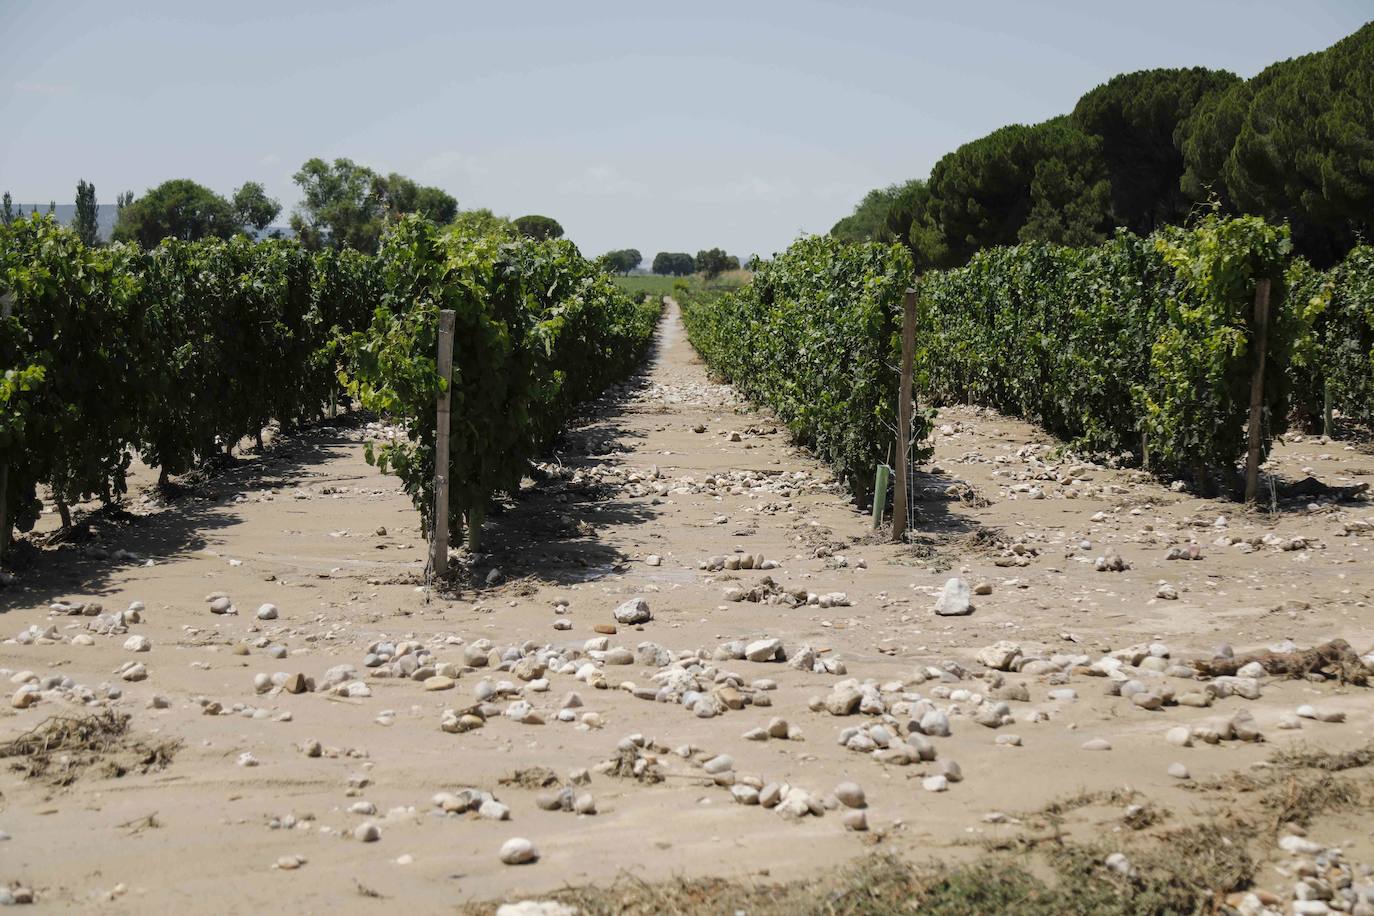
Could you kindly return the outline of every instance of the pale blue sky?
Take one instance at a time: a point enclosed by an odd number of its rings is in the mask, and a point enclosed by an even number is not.
[[[556,217],[588,255],[616,247],[692,251],[717,244],[738,255],[778,251],[801,231],[825,231],[871,187],[924,175],[943,152],[1009,122],[1033,122],[1069,110],[1080,94],[1120,71],[1201,64],[1251,75],[1269,62],[1323,48],[1374,17],[1374,0],[1082,2],[689,2],[400,2],[28,0],[0,0],[0,185],[20,201],[71,201],[78,177],[94,181],[102,203],[173,177],[192,178],[226,194],[245,180],[259,180],[289,208],[298,198],[290,176],[309,156],[343,157],[444,187],[466,207],[485,206],[508,216],[538,211]]]

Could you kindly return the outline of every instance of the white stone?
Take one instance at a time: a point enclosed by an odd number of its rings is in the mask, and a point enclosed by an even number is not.
[[[535,861],[539,858],[539,854],[535,846],[530,840],[519,837],[515,837],[506,841],[502,846],[499,853],[499,858],[504,864],[511,865],[527,864]]]
[[[956,577],[947,580],[937,601],[934,609],[936,614],[940,616],[960,616],[970,614],[972,609],[969,584],[961,578]]]
[[[619,623],[629,625],[643,623],[652,619],[652,614],[647,601],[643,598],[634,598],[624,602],[615,609],[613,613],[615,620]]]

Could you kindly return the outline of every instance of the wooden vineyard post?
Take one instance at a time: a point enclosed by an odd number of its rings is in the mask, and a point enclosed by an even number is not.
[[[1271,280],[1266,278],[1257,282],[1254,306],[1254,319],[1255,325],[1254,342],[1256,357],[1254,362],[1249,410],[1249,438],[1245,485],[1245,500],[1249,503],[1257,498],[1262,444],[1262,420],[1265,356],[1267,344],[1267,329]]]
[[[435,500],[431,567],[436,578],[445,578],[448,572],[449,520],[449,443],[453,344],[456,313],[452,310],[440,310],[439,317],[438,352],[438,374],[445,384],[438,397],[436,424],[435,480],[434,485]]]
[[[1323,407],[1323,435],[1330,439],[1332,435],[1332,414],[1331,391],[1330,379],[1327,379],[1324,384]]]
[[[7,464],[0,464],[0,559],[4,556],[7,551],[9,544],[10,525],[9,521],[8,488],[9,468]],[[7,292],[0,296],[0,319],[9,319],[13,306],[13,294]]]
[[[913,288],[907,288],[903,301],[902,359],[898,397],[898,422],[896,452],[896,479],[894,487],[893,542],[901,542],[905,534],[908,508],[909,444],[910,440],[912,405],[911,393],[913,374],[917,294]]]

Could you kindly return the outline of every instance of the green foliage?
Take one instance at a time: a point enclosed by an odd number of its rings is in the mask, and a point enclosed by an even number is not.
[[[613,250],[602,256],[607,270],[613,273],[624,275],[637,268],[644,258],[638,249],[628,248],[629,249]]]
[[[453,422],[448,460],[452,535],[461,536],[465,524],[477,529],[492,493],[516,490],[529,458],[546,444],[579,403],[630,372],[651,337],[659,306],[651,302],[637,306],[568,241],[531,239],[509,230],[476,234],[463,227],[440,228],[414,217],[402,219],[383,245],[378,261],[386,291],[368,329],[352,334],[347,345],[353,365],[349,385],[364,404],[406,422],[408,438],[369,449],[369,460],[400,477],[428,526],[432,523],[436,399],[443,385],[450,385]],[[451,379],[441,379],[436,370],[438,312],[444,308],[455,311],[454,368]]]
[[[441,225],[452,222],[458,211],[457,199],[440,188],[418,185],[412,180],[396,173],[391,173],[382,182],[382,194],[388,215],[394,220],[407,213],[414,213]]]
[[[513,220],[513,225],[518,232],[528,238],[539,240],[563,238],[564,228],[555,220],[546,216],[534,214],[519,217]]]
[[[136,242],[144,247],[153,247],[166,238],[188,241],[211,237],[227,239],[240,229],[240,224],[229,202],[211,190],[190,180],[178,179],[165,182],[119,210],[113,233],[113,241]]]
[[[449,223],[459,215],[457,201],[442,189],[420,185],[396,172],[384,176],[347,158],[336,159],[332,164],[313,157],[294,175],[294,181],[302,189],[303,199],[291,217],[290,223],[301,243],[311,250],[348,248],[371,254],[376,252],[386,226],[406,214],[415,213],[438,223]]]
[[[655,257],[652,263],[652,273],[659,275],[678,276],[687,276],[695,272],[697,268],[694,259],[690,254],[684,253],[659,252]]]
[[[311,254],[294,242],[270,240],[255,244],[240,234],[226,243],[214,240],[191,244],[168,241],[145,255],[142,270],[145,300],[146,389],[140,403],[139,443],[145,460],[169,474],[180,474],[224,445],[255,434],[273,418],[285,427],[320,416],[335,392],[338,357],[337,336],[364,327],[380,292],[370,257],[352,251]]]
[[[935,163],[929,183],[929,220],[939,229],[940,264],[960,265],[981,248],[1027,240],[1065,241],[1092,238],[1107,227],[1105,175],[1098,139],[1076,127],[1066,116],[1031,126],[1010,125],[964,145]],[[1050,210],[1072,215],[1072,224],[1064,226],[1048,218]],[[1059,162],[1055,168],[1041,168],[1042,163]],[[1037,222],[1027,224],[1034,211]]]
[[[452,221],[453,225],[473,234],[484,234],[512,229],[511,222],[507,218],[495,215],[489,208],[479,208],[477,209],[459,211]]]
[[[128,265],[135,253],[123,247],[88,248],[51,218],[33,216],[0,228],[0,285],[13,295],[12,315],[0,322],[0,365],[6,366],[0,392],[0,464],[8,466],[8,517],[0,527],[0,540],[7,540],[9,523],[27,531],[39,516],[38,483],[48,484],[55,501],[65,505],[98,496],[108,499],[123,493],[136,417],[136,396],[128,382],[138,365],[137,335],[128,331],[140,323],[138,284]]]
[[[1076,105],[1070,118],[1080,129],[1099,140],[1101,158],[1109,184],[1111,199],[1109,207],[1115,225],[1143,235],[1163,226],[1181,224],[1187,217],[1193,201],[1180,187],[1185,163],[1175,137],[1181,123],[1191,116],[1198,104],[1242,82],[1233,74],[1197,67],[1185,69],[1156,69],[1120,75],[1086,93]]]
[[[1314,315],[1312,335],[1296,355],[1296,367],[1293,376],[1295,405],[1312,430],[1320,429],[1318,419],[1323,412],[1326,390],[1329,385],[1331,405],[1343,418],[1374,425],[1374,247],[1362,244],[1353,249],[1344,261],[1325,272],[1318,272],[1300,261],[1290,275],[1291,293],[1298,305]]]
[[[1331,266],[1374,228],[1374,22],[1324,51],[1272,65],[1251,80],[1204,68],[1146,70],[1120,75],[1082,95],[1071,114],[1034,125],[1011,124],[957,148],[937,162],[922,193],[919,181],[870,192],[851,215],[837,223],[831,234],[845,241],[903,241],[910,245],[917,268],[961,265],[980,249],[1033,240],[1075,245],[1096,244],[1117,227],[1143,234],[1187,222],[1198,203],[1216,202],[1227,215],[1251,214],[1290,224],[1295,249],[1321,267]]]
[[[98,244],[98,235],[97,204],[94,186],[83,179],[79,181],[76,193],[75,213],[73,218],[72,229],[84,245],[92,247]]]
[[[332,165],[317,157],[306,161],[292,179],[301,189],[303,198],[289,222],[302,244],[313,250],[324,248],[350,248],[369,253],[376,251],[385,222],[382,179],[373,171],[346,158],[335,159]]]
[[[1293,247],[1287,227],[1275,227],[1254,216],[1225,220],[1213,215],[1192,230],[1168,228],[1155,239],[1156,249],[1177,274],[1180,285],[1167,300],[1167,320],[1152,345],[1150,373],[1140,387],[1150,448],[1168,468],[1231,468],[1244,451],[1254,361],[1254,305],[1258,279],[1271,278],[1265,370],[1263,449],[1267,452],[1272,436],[1284,430],[1288,413],[1289,367],[1295,346],[1308,332],[1312,318],[1306,309],[1294,309],[1287,293],[1286,276]]]
[[[253,243],[244,236],[191,242],[169,239],[148,252],[124,243],[93,249],[49,218],[31,217],[0,228],[0,287],[14,291],[14,314],[0,322],[0,358],[8,368],[0,385],[0,465],[8,464],[10,519],[0,521],[0,543],[7,539],[10,521],[25,531],[38,516],[37,486],[44,483],[60,506],[96,497],[109,501],[123,493],[132,450],[165,475],[182,472],[275,419],[285,426],[319,416],[336,389],[339,335],[365,327],[380,290],[370,258],[353,252],[310,254],[294,242]]]
[[[973,402],[1030,419],[1087,451],[1141,456],[1141,432],[1147,433],[1150,464],[1158,470],[1210,477],[1214,470],[1227,474],[1244,451],[1253,351],[1253,305],[1256,280],[1267,277],[1273,281],[1266,362],[1266,439],[1283,429],[1292,371],[1315,310],[1286,296],[1291,247],[1286,230],[1253,218],[1227,220],[1212,216],[1191,230],[1169,229],[1148,239],[1123,232],[1100,247],[1075,249],[1037,243],[980,252],[964,267],[923,277],[918,358],[921,388],[937,403]]]
[[[741,267],[738,258],[730,255],[720,248],[699,251],[694,260],[697,271],[702,272],[707,280],[711,280],[728,270],[737,270]]]
[[[12,205],[12,198],[9,191],[5,191],[0,199],[0,224],[8,225],[14,221],[20,214],[16,213]]]
[[[231,203],[240,226],[250,227],[260,233],[280,215],[281,207],[279,202],[269,197],[261,183],[249,181],[234,191]]]
[[[1042,241],[1073,246],[1090,246],[1104,241],[1102,214],[1109,208],[1111,187],[1108,181],[1102,177],[1090,145],[1084,144],[1080,150],[1086,154],[1075,160],[1057,157],[1045,158],[1036,163],[1030,187],[1031,209],[1016,236],[1023,241]]]
[[[832,238],[814,236],[801,239],[773,261],[759,268],[751,284],[718,299],[684,304],[684,316],[690,340],[711,367],[748,397],[771,407],[797,438],[831,463],[856,494],[868,492],[875,466],[888,458],[899,381],[891,368],[900,358],[901,298],[912,276],[911,258],[903,246],[877,244],[847,245]],[[912,430],[918,444],[928,436],[929,417],[918,412]]]
[[[1290,221],[1299,250],[1321,266],[1337,262],[1358,240],[1374,233],[1374,26],[1373,22],[1329,49],[1274,67],[1254,89],[1223,169],[1228,194],[1238,210]]]

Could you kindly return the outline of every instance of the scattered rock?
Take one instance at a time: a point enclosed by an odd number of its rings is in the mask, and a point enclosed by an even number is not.
[[[970,588],[967,582],[960,577],[947,580],[935,605],[935,613],[940,616],[963,616],[971,613],[973,609],[970,596]]]
[[[508,865],[518,865],[531,863],[537,861],[539,854],[535,846],[530,840],[519,837],[515,837],[506,841],[500,849],[499,855],[500,861]]]
[[[652,619],[652,614],[648,602],[643,598],[634,598],[623,603],[614,610],[613,615],[617,623],[628,625],[645,623]]]

